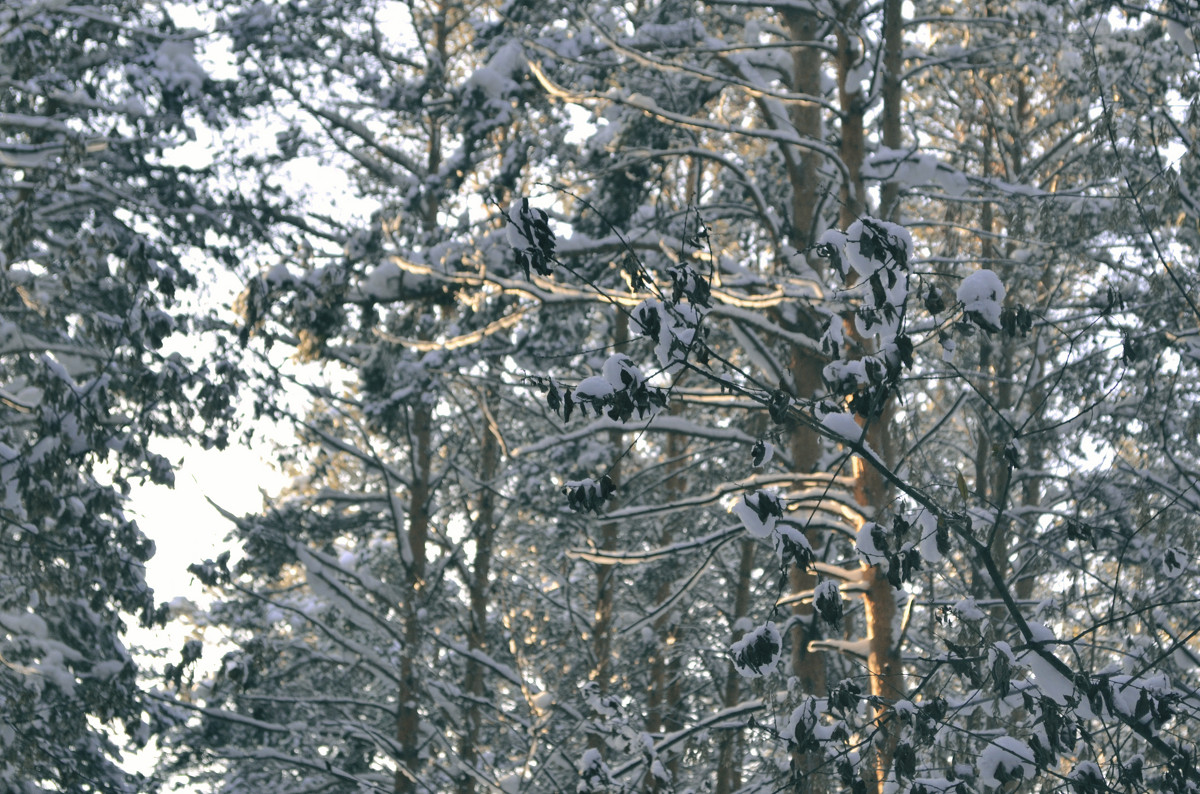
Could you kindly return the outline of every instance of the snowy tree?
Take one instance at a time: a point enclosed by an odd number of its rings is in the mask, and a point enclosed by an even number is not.
[[[1195,57],[1193,24],[1171,5],[1140,10],[1030,3],[900,4],[853,3],[419,4],[233,5],[224,24],[241,64],[247,104],[270,101],[288,123],[275,151],[249,159],[279,257],[248,278],[241,338],[263,359],[262,410],[295,422],[303,445],[287,456],[298,482],[262,515],[235,518],[244,561],[214,560],[194,570],[226,595],[209,615],[238,645],[180,708],[198,716],[176,740],[178,769],[204,769],[227,789],[290,790],[298,786],[455,790],[961,791],[1010,787],[1184,791],[1194,783],[1195,619],[1188,607],[1195,569],[1188,559],[1196,484],[1194,247],[1191,164],[1167,162],[1195,124],[1180,108]],[[336,152],[374,214],[358,225],[273,196],[272,173],[313,152]],[[324,382],[282,361],[281,348],[329,372]],[[293,409],[285,383],[296,382],[312,404]]]
[[[1076,575],[1074,585],[1100,561],[1134,572],[1138,582],[1145,571],[1129,556],[1128,535],[1099,555],[1080,555],[1077,563],[1069,542],[1078,538],[1079,525],[1061,535],[1046,532],[1063,514],[1091,512],[1100,492],[1107,512],[1136,527],[1122,495],[1158,489],[1100,469],[1086,478],[1077,477],[1089,450],[1099,443],[1110,452],[1105,465],[1122,460],[1125,430],[1056,442],[1082,411],[1106,403],[1102,395],[1119,389],[1126,428],[1155,415],[1154,425],[1183,407],[1177,403],[1156,415],[1148,393],[1116,385],[1128,382],[1123,342],[1120,356],[1113,356],[1113,327],[1135,328],[1128,314],[1107,325],[1122,292],[1144,291],[1140,279],[1122,280],[1117,269],[1072,269],[1075,262],[1115,263],[1111,251],[1142,252],[1138,272],[1162,272],[1157,297],[1177,306],[1168,332],[1181,341],[1196,320],[1176,258],[1154,250],[1154,236],[1162,234],[1148,223],[1150,198],[1177,206],[1177,183],[1159,179],[1165,138],[1117,131],[1125,124],[1157,120],[1164,128],[1181,123],[1150,100],[1180,90],[1188,73],[1187,36],[1175,29],[1184,45],[1129,69],[1132,54],[1163,38],[1181,21],[1151,13],[1117,22],[1099,8],[1089,21],[1066,9],[986,6],[980,19],[939,18],[940,9],[915,19],[910,27],[936,27],[938,45],[920,59],[910,50],[912,79],[931,71],[938,86],[966,83],[954,93],[914,93],[908,111],[918,124],[909,152],[895,136],[886,65],[870,83],[878,87],[855,98],[877,65],[896,52],[886,39],[898,9],[884,9],[882,21],[844,7],[827,21],[841,135],[819,150],[801,131],[795,145],[817,151],[833,166],[827,179],[843,203],[837,222],[845,231],[812,236],[830,262],[817,280],[848,275],[848,304],[825,303],[831,319],[821,341],[835,359],[821,369],[825,398],[799,403],[812,411],[806,422],[793,416],[791,389],[781,395],[763,377],[754,383],[758,361],[744,363],[735,348],[721,349],[719,309],[708,313],[703,344],[697,352],[703,369],[726,393],[743,393],[774,415],[860,444],[865,465],[847,466],[854,498],[842,503],[860,516],[850,520],[867,575],[856,575],[851,567],[816,566],[818,570],[864,590],[865,639],[800,637],[792,673],[837,693],[842,682],[854,682],[853,668],[864,663],[871,706],[846,731],[861,738],[837,744],[789,741],[791,748],[818,753],[793,768],[798,786],[813,785],[808,772],[839,766],[845,786],[862,779],[882,787],[884,776],[913,786],[955,785],[978,771],[956,769],[931,748],[935,735],[956,735],[962,752],[978,752],[979,735],[942,719],[937,698],[920,703],[924,729],[897,708],[911,701],[902,696],[937,686],[960,710],[979,708],[977,672],[962,660],[991,659],[980,642],[999,641],[1026,650],[1002,664],[1029,671],[1041,692],[1015,711],[1004,699],[1016,696],[995,666],[990,671],[1002,695],[992,700],[992,729],[1018,735],[1038,758],[1037,767],[1055,773],[1066,739],[1040,736],[1038,725],[1047,720],[1076,730],[1059,712],[1081,695],[1064,693],[1055,683],[1074,675],[1103,690],[1114,665],[1128,667],[1142,654],[1091,654],[1074,669],[1043,652],[1047,641],[1062,650],[1076,643],[1044,634],[1033,621],[1052,614],[1077,638],[1106,634],[1110,619],[1154,643],[1135,616],[1139,612],[1115,610],[1108,620],[1046,599],[1065,560]],[[726,15],[710,29],[704,14],[682,15],[672,28],[662,27],[667,9],[623,19],[598,12],[587,18],[613,51],[628,58],[609,91],[575,89],[570,71],[546,74],[546,89],[567,101],[624,106],[688,137],[690,144],[712,128],[723,133],[716,148],[727,161],[739,140],[772,136],[753,125],[745,133],[676,103],[686,94],[661,78],[658,96],[622,93],[652,80],[636,76],[686,74],[702,81],[726,65],[703,62],[706,49],[724,50],[703,34],[736,24]],[[908,235],[883,221],[856,218],[870,202],[872,180],[881,182],[880,199],[901,200],[928,219],[940,204],[953,214],[946,223],[914,223],[952,237],[965,233],[980,241],[939,256],[925,247],[937,234],[917,235],[915,248],[901,242]],[[1175,768],[1174,739],[1165,742],[1119,709],[1098,717],[1118,736],[1127,730],[1146,741],[1174,786],[1195,773]],[[752,536],[777,533],[788,496],[747,495],[736,507]],[[917,636],[912,612],[964,616],[962,637]],[[957,576],[900,589],[916,570],[946,555]],[[1056,84],[1084,101],[1053,113],[1034,111]],[[1085,61],[1140,102],[1110,106],[1110,83],[1089,83]],[[1161,496],[1171,503],[1195,482],[1183,464],[1173,465],[1172,484]],[[858,129],[876,100],[882,104],[882,133],[873,141]],[[901,637],[928,657],[946,656],[932,667],[905,662],[901,656]],[[1038,43],[1005,30],[1011,20],[1037,20]],[[720,204],[700,213],[711,230],[753,226],[743,222],[722,224]],[[1155,689],[1143,697],[1145,710],[1156,702],[1177,702],[1183,690]],[[969,124],[976,107],[980,125],[949,134],[931,130],[949,118]],[[783,601],[817,599],[818,589],[796,575],[796,593]],[[753,649],[779,649],[776,642],[743,640],[734,646],[738,658]],[[1114,744],[1086,743],[1092,758],[1121,756]],[[955,472],[965,441],[960,426],[971,439],[967,476]],[[763,110],[763,126],[787,130],[789,118]],[[714,296],[731,281],[721,265],[709,279]],[[1051,490],[1049,501],[1042,490],[1051,478],[1083,485]],[[848,557],[837,543],[818,550],[818,558]],[[658,160],[693,154],[685,144],[657,154]],[[952,156],[937,156],[936,141],[958,143]],[[839,651],[841,662],[814,659],[813,651]],[[1052,59],[1080,51],[1079,69]],[[763,350],[743,332],[734,347]],[[771,659],[751,656],[744,669],[753,672]],[[965,406],[979,418],[959,424],[956,413]],[[930,112],[928,103],[944,102],[958,111]],[[988,614],[972,605],[989,597],[994,605]],[[960,31],[975,33],[967,48],[955,37]],[[1107,775],[1119,774],[1126,761],[1111,761]],[[778,378],[779,358],[761,370]],[[933,272],[910,272],[910,264],[932,265]],[[1172,655],[1181,641],[1156,646]],[[644,24],[655,42],[637,39]],[[864,429],[840,408],[866,419]],[[827,218],[812,221],[817,229],[831,225]],[[680,46],[680,34],[698,46]],[[846,21],[855,20],[847,36]]]
[[[179,297],[197,282],[187,253],[205,244],[205,233],[221,227],[189,171],[170,164],[164,153],[186,140],[207,91],[213,87],[193,55],[193,37],[161,13],[132,2],[77,5],[16,1],[0,9],[0,347],[0,743],[0,787],[7,791],[137,791],[143,784],[121,766],[122,742],[141,746],[162,727],[157,707],[143,698],[138,666],[123,640],[128,621],[155,627],[166,620],[143,576],[154,546],[125,511],[131,482],[173,483],[173,465],[154,449],[162,438],[180,437],[223,448],[237,377],[230,368],[200,366],[168,348],[177,335],[193,330]]]
[[[573,779],[584,743],[567,755],[548,736],[570,736],[570,719],[544,725],[560,701],[558,678],[579,674],[558,652],[574,628],[539,619],[556,588],[571,586],[545,513],[558,495],[544,463],[513,458],[517,445],[545,434],[551,417],[526,399],[525,376],[541,370],[540,358],[585,345],[593,329],[572,307],[590,296],[564,294],[538,314],[526,278],[543,277],[553,253],[547,216],[525,197],[534,174],[549,175],[558,163],[563,120],[546,109],[519,42],[498,34],[495,4],[346,2],[343,4],[223,6],[219,35],[227,36],[241,71],[238,98],[259,124],[277,124],[276,148],[265,151],[253,140],[228,155],[243,167],[246,207],[270,233],[265,257],[249,261],[238,332],[260,378],[257,410],[294,427],[299,444],[280,455],[296,482],[261,516],[238,517],[236,534],[246,554],[236,565],[223,558],[196,567],[196,574],[225,594],[203,619],[228,629],[231,644],[214,675],[176,705],[184,725],[162,774],[185,773],[221,788],[291,791],[302,782],[351,789],[486,791],[541,774]],[[278,196],[271,183],[303,180],[302,165],[314,153],[339,152],[328,161],[345,169],[350,204],[332,215],[296,196]],[[189,649],[169,673],[179,688],[194,657]],[[574,450],[564,446],[549,457],[566,461]],[[525,568],[543,552],[550,561]]]

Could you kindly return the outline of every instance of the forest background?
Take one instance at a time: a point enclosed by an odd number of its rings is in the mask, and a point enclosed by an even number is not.
[[[477,792],[1192,791],[1198,786],[1200,462],[1200,163],[1200,10],[1194,2],[832,0],[590,3],[344,0],[192,3],[185,28],[156,3],[9,0],[0,12],[0,788],[15,791]],[[218,451],[271,444],[288,484],[247,515],[224,510],[229,549],[190,568],[213,598],[200,606],[160,604],[144,579],[153,546],[127,512],[134,485],[172,486],[174,444]],[[191,633],[182,647],[147,657],[127,648],[132,626]],[[132,770],[132,751],[158,759],[152,773]],[[333,198],[315,168],[339,173]]]

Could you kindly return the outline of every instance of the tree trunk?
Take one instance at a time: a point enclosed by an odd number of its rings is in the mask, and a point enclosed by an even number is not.
[[[792,193],[792,219],[789,242],[802,253],[813,244],[822,224],[820,216],[821,187],[817,153],[803,152],[798,163],[788,170]],[[785,9],[783,16],[790,38],[800,44],[793,49],[793,91],[817,96],[821,95],[821,53],[817,40],[819,21],[814,13],[796,9]],[[827,685],[826,661],[822,653],[809,651],[809,643],[816,638],[812,603],[796,602],[792,611],[800,618],[790,631],[790,662],[792,675],[799,680],[802,691],[820,696],[825,694]],[[823,387],[821,376],[822,363],[808,350],[792,347],[790,364],[793,394],[802,400],[815,396]],[[788,441],[795,473],[809,474],[816,468],[821,448],[820,436],[809,428],[797,426],[790,429]],[[791,108],[791,120],[799,136],[819,140],[823,139],[821,109],[814,105],[796,104]],[[816,583],[815,574],[793,565],[789,571],[789,587],[793,593],[812,589]],[[796,754],[792,761],[801,778],[806,779],[821,763],[821,758]],[[805,318],[801,331],[817,339],[822,333],[816,318]],[[809,542],[817,549],[822,539],[809,532]],[[810,258],[809,262],[820,272],[820,259]]]
[[[400,750],[400,766],[395,775],[395,791],[399,794],[408,794],[417,790],[416,773],[419,765],[420,731],[418,706],[421,630],[417,604],[424,585],[430,514],[432,407],[419,402],[411,411],[410,436],[414,445],[412,486],[409,510],[407,538],[401,538],[401,543],[407,542],[411,555],[407,568],[406,592],[408,597],[402,608],[405,642],[401,658],[396,737]],[[441,163],[440,122],[431,117],[426,167],[429,174],[436,174]],[[444,63],[447,42],[443,14],[439,14],[434,29],[434,47]],[[429,231],[436,227],[437,208],[431,197],[427,200],[424,217],[420,220]]]
[[[407,599],[402,608],[405,642],[401,659],[396,738],[400,751],[400,766],[395,776],[395,791],[399,794],[408,794],[417,790],[416,770],[419,764],[420,735],[418,706],[421,630],[417,604],[424,584],[430,512],[431,446],[431,407],[422,404],[412,409],[410,431],[414,443],[413,468],[413,485],[411,490],[407,526],[407,537],[399,539],[401,548],[406,542],[412,559],[407,564]]]
[[[791,243],[798,250],[803,251],[810,245],[817,230],[820,195],[820,177],[818,171],[818,154],[806,151],[789,158],[788,175],[792,190]],[[816,15],[810,12],[796,9],[784,9],[783,15],[791,40],[801,43],[793,49],[793,70],[792,87],[795,92],[817,96],[821,95],[821,51],[816,40],[818,21]],[[801,136],[815,140],[822,140],[821,108],[815,105],[798,103],[791,107],[791,119],[796,132]]]
[[[501,449],[496,411],[499,403],[491,389],[480,398],[481,412],[487,423],[482,432],[479,477],[480,488],[474,524],[475,549],[469,587],[470,609],[470,624],[468,628],[468,643],[471,651],[484,651],[486,647],[486,633],[490,568],[493,539],[496,525],[494,484],[499,471]],[[460,758],[466,767],[473,767],[478,757],[477,746],[480,736],[482,720],[481,706],[486,691],[483,666],[472,656],[467,659],[465,688],[469,695],[465,717],[465,728],[460,745]],[[465,774],[459,785],[460,794],[472,794],[475,790],[475,775]]]
[[[880,742],[875,746],[874,764],[864,769],[864,779],[870,789],[882,794],[898,739],[898,731],[886,724],[888,708],[882,704],[903,697],[903,678],[897,638],[893,630],[897,613],[896,593],[881,566],[875,565],[865,569],[864,615],[868,641],[868,668],[872,695],[877,698],[876,717],[883,731]],[[842,225],[847,226],[866,210],[865,189],[860,177],[865,151],[863,144],[864,103],[858,85],[847,85],[847,75],[862,55],[845,41],[845,33],[838,33],[839,97],[842,114],[842,157],[851,175],[851,190],[843,205]],[[900,0],[884,0],[883,103],[881,141],[885,147],[898,150],[901,145],[901,103],[902,25]],[[892,500],[891,490],[879,472],[855,458],[855,497],[867,519],[876,518]],[[895,458],[892,430],[893,405],[890,400],[869,427],[866,436],[869,446],[883,456],[883,463],[890,467]],[[893,180],[882,186],[880,211],[885,218],[898,216],[899,187]],[[850,21],[848,9],[844,21]]]
[[[683,727],[680,715],[682,693],[679,683],[680,671],[680,658],[678,652],[671,652],[679,647],[680,627],[672,620],[670,611],[656,619],[654,626],[657,647],[651,661],[651,677],[647,708],[647,730],[651,733],[670,732]],[[667,470],[670,475],[667,481],[667,501],[683,496],[686,490],[686,480],[680,472],[687,446],[687,437],[680,433],[669,433],[666,440]],[[675,578],[665,572],[674,564],[669,561],[664,564],[664,573],[655,595],[656,607],[666,602],[674,592]],[[670,523],[665,523],[657,544],[666,548],[674,540]],[[674,755],[666,767],[673,777],[677,771],[679,755]],[[649,775],[649,791],[656,792],[662,790],[659,779]],[[670,414],[679,415],[682,411],[682,401],[673,401],[670,407]]]
[[[865,156],[865,135],[864,124],[866,105],[859,83],[851,84],[850,78],[857,69],[864,55],[858,45],[856,36],[848,33],[856,28],[858,3],[848,3],[840,9],[836,58],[841,129],[839,153],[848,173],[840,188],[839,195],[841,200],[840,223],[843,229],[855,222],[866,210],[866,197],[861,172]]]
[[[881,734],[874,747],[874,762],[863,769],[863,776],[869,790],[883,794],[899,736],[899,727],[890,724],[888,704],[904,696],[903,673],[897,638],[893,630],[897,613],[896,593],[880,565],[865,566],[864,577],[868,587],[863,596],[868,643],[868,671],[872,696],[878,698],[875,715]],[[856,457],[854,462],[855,497],[868,520],[879,516],[882,508],[892,502],[892,489],[875,468],[865,464]],[[893,407],[890,400],[879,417],[872,421],[866,433],[866,443],[882,457],[882,462],[890,468],[895,457],[892,427]]]
[[[730,794],[741,788],[741,748],[742,736],[740,731],[731,731],[722,735],[720,740],[717,784],[714,794]],[[738,581],[732,618],[734,622],[747,614],[750,606],[750,585],[758,542],[751,538],[742,539],[738,576]],[[731,662],[727,665],[722,704],[726,709],[735,706],[740,698],[740,676]],[[744,632],[735,629],[732,639],[733,643],[740,640]]]
[[[593,653],[595,664],[591,678],[599,685],[601,693],[608,693],[612,674],[612,625],[614,602],[614,574],[616,566],[609,564],[596,564],[596,602],[593,627]],[[608,433],[615,461],[608,474],[615,486],[620,487],[620,456],[623,451],[624,435],[618,429]],[[617,308],[615,312],[614,349],[623,349],[629,340],[628,315]],[[599,541],[597,545],[600,550],[612,551],[617,548],[617,522],[606,522],[601,524]]]
[[[903,66],[903,53],[902,0],[885,0],[884,11],[884,32],[882,142],[883,146],[898,151],[902,145],[901,113],[902,91],[901,75]],[[899,184],[894,180],[887,180],[882,187],[879,215],[882,219],[895,221],[899,216],[899,205],[900,193]]]

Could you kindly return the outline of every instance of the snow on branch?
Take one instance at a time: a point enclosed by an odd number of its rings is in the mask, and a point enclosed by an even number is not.
[[[731,645],[729,651],[735,668],[739,675],[748,678],[758,678],[772,674],[782,657],[782,637],[773,622],[768,622],[750,632]]]

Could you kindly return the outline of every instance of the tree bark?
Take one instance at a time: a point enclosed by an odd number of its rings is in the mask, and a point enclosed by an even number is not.
[[[884,0],[884,56],[882,134],[882,145],[894,151],[902,147],[902,129],[901,124],[903,49],[902,0]],[[894,221],[899,217],[900,186],[898,182],[889,179],[882,186],[879,214],[882,219]]]
[[[873,763],[864,768],[864,778],[869,790],[883,794],[899,736],[899,727],[891,724],[889,703],[904,696],[903,673],[897,638],[893,629],[897,614],[896,592],[880,565],[864,566],[864,577],[869,589],[863,594],[868,644],[868,669],[871,695],[878,699],[875,709],[876,725],[881,732],[880,739],[875,742]],[[892,502],[892,490],[876,468],[865,464],[856,457],[854,462],[855,497],[867,520],[879,516],[884,506]],[[895,458],[895,445],[892,436],[893,407],[890,400],[878,417],[867,428],[865,441],[882,456],[884,464],[890,468]]]
[[[611,680],[612,646],[612,624],[615,594],[613,578],[616,566],[609,564],[596,564],[596,602],[593,627],[593,653],[595,664],[591,677],[599,686],[602,694],[608,692]],[[619,429],[609,432],[609,439],[614,455],[614,463],[608,473],[615,487],[620,487],[620,456],[623,451],[624,435]],[[614,349],[623,349],[629,340],[628,315],[615,307]],[[599,549],[609,551],[617,549],[617,522],[604,522],[600,527]]]
[[[812,242],[817,230],[820,193],[820,179],[818,171],[818,155],[814,152],[803,152],[796,155],[799,159],[789,159],[788,175],[792,190],[791,243],[797,250],[804,251]],[[801,43],[793,49],[793,68],[792,87],[795,92],[817,96],[821,95],[821,50],[817,47],[818,19],[812,12],[789,8],[782,12],[791,40]],[[822,140],[821,109],[812,103],[794,104],[791,109],[792,124],[799,135],[816,140]]]
[[[820,214],[821,188],[817,153],[803,152],[797,165],[788,170],[792,193],[792,220],[789,242],[799,251],[806,252],[822,229]],[[793,91],[817,96],[823,93],[821,85],[822,50],[818,47],[819,20],[814,13],[797,9],[785,9],[783,16],[790,38],[800,44],[793,49]],[[825,694],[827,686],[826,661],[822,653],[809,651],[809,643],[816,638],[812,603],[796,602],[792,611],[798,618],[790,633],[790,672],[799,680],[802,691],[820,696]],[[817,395],[823,387],[821,376],[822,363],[808,350],[793,346],[789,362],[792,392],[797,398],[806,399]],[[820,436],[809,428],[796,426],[789,429],[788,441],[795,473],[809,474],[816,468],[821,448]],[[818,140],[823,138],[821,109],[815,105],[797,104],[791,108],[791,119],[797,135]],[[812,589],[817,581],[813,573],[793,565],[788,571],[789,587],[793,593]],[[822,761],[810,755],[794,754],[793,764],[801,779],[807,779]],[[815,338],[822,332],[816,318],[804,318],[801,330]],[[818,548],[822,539],[810,531],[808,538],[814,548]],[[812,257],[808,261],[819,272],[823,269],[818,258]]]
[[[400,766],[395,775],[395,791],[399,794],[408,794],[417,790],[416,770],[419,764],[420,730],[417,699],[420,691],[418,676],[421,665],[418,658],[421,641],[421,630],[417,603],[423,588],[427,553],[426,546],[430,522],[431,438],[431,408],[423,403],[412,409],[411,432],[415,448],[413,458],[413,483],[410,496],[406,538],[399,538],[399,545],[407,544],[411,554],[411,561],[407,563],[407,599],[402,608],[405,643],[401,658],[400,683],[398,695],[396,740],[400,749]]]
[[[720,739],[717,783],[714,794],[730,794],[740,789],[742,782],[740,745],[743,737],[739,730],[724,733]],[[742,540],[736,593],[733,614],[734,623],[749,612],[750,601],[750,583],[755,561],[757,542],[750,537]],[[740,696],[740,676],[729,662],[724,683],[723,706],[729,709],[738,703]],[[740,640],[744,632],[735,629],[732,639],[734,643]]]
[[[408,794],[417,790],[416,772],[419,765],[420,739],[420,721],[417,699],[419,692],[418,671],[422,629],[417,605],[424,583],[430,515],[432,406],[419,402],[411,411],[412,421],[410,433],[416,446],[413,455],[413,484],[411,492],[407,537],[399,540],[407,543],[411,552],[411,561],[407,567],[407,600],[402,610],[405,642],[401,658],[396,737],[400,750],[400,765],[395,776],[395,791],[399,794]],[[426,167],[429,174],[436,174],[442,159],[440,131],[440,122],[431,115]],[[444,63],[447,47],[444,8],[439,5],[434,26],[434,48]],[[427,230],[436,229],[437,207],[432,197],[428,197],[422,222]]]
[[[494,483],[499,471],[501,454],[500,431],[496,413],[499,403],[489,388],[480,400],[481,411],[487,422],[482,432],[479,476],[480,490],[477,502],[473,533],[475,544],[469,589],[470,609],[470,624],[468,628],[468,646],[473,651],[485,651],[489,584],[492,547],[496,524]],[[473,767],[478,757],[477,747],[482,725],[481,705],[485,694],[484,669],[474,656],[467,658],[465,688],[469,695],[465,717],[465,729],[460,742],[460,759],[468,768]],[[465,773],[459,785],[460,794],[472,794],[475,790],[475,775]]]
[[[679,681],[681,671],[679,653],[672,650],[679,648],[681,630],[669,612],[656,619],[654,626],[657,647],[651,661],[651,677],[647,708],[647,729],[650,733],[669,732],[683,728],[680,712],[682,693]],[[666,486],[668,500],[682,496],[686,491],[686,480],[680,472],[687,446],[687,437],[680,433],[669,433],[666,440],[667,470],[670,474]],[[666,574],[664,570],[664,576],[655,592],[655,607],[667,602],[674,590],[675,578]],[[665,523],[657,544],[666,548],[674,540],[670,523]],[[649,776],[649,791],[656,792],[663,789],[657,777]],[[674,776],[678,769],[678,754],[667,763],[667,770]],[[682,414],[682,401],[673,401],[670,407],[671,415]],[[669,561],[664,564],[664,568],[674,565]]]
[[[849,175],[843,182],[839,192],[841,203],[839,219],[843,229],[855,222],[866,210],[866,195],[861,173],[865,155],[865,132],[864,127],[866,102],[859,84],[852,84],[850,79],[856,71],[864,55],[851,31],[857,30],[858,3],[848,3],[840,9],[837,39],[836,64],[837,68],[841,134],[839,153]]]

